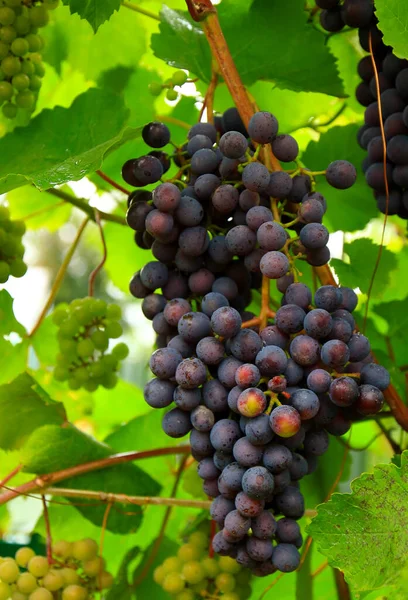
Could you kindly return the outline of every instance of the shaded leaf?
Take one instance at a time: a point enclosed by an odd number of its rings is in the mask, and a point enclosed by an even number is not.
[[[387,324],[387,334],[391,341],[396,357],[396,361],[398,366],[406,364],[407,360],[406,353],[406,328],[408,325],[408,300],[394,301],[375,305],[375,312],[383,318]]]
[[[176,555],[179,547],[175,542],[166,537],[164,537],[160,545],[160,547],[155,559],[152,564],[147,575],[137,587],[137,598],[146,598],[150,595],[156,600],[168,600],[168,593],[163,590],[163,588],[156,583],[153,578],[153,574],[156,567],[162,564],[167,557]],[[154,543],[146,550],[140,563],[132,578],[136,581],[143,570],[144,564],[149,556],[151,551],[154,546]]]
[[[132,562],[137,558],[140,553],[140,547],[134,547],[129,550],[124,557],[121,565],[116,575],[114,584],[109,590],[106,597],[106,600],[130,600],[135,597],[135,590],[131,587],[130,572]]]

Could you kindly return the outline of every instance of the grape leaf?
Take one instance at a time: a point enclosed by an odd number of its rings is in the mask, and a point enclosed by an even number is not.
[[[328,184],[324,176],[317,176],[317,190],[326,197],[328,205],[325,221],[331,231],[341,230],[346,231],[353,231],[364,228],[370,219],[375,217],[378,213],[371,189],[367,186],[364,175],[361,170],[360,165],[366,154],[355,141],[359,127],[354,124],[344,126],[333,127],[319,137],[319,141],[311,141],[302,156],[302,161],[307,168],[316,171],[324,170],[334,160],[344,159],[353,163],[358,172],[357,182],[348,190],[337,190]]]
[[[66,202],[59,200],[54,196],[41,192],[33,186],[26,186],[13,190],[7,193],[7,200],[10,210],[13,219],[21,219],[25,222],[27,229],[33,230],[44,227],[52,232],[58,230],[69,218],[72,211],[72,205]],[[66,186],[68,192],[72,191]]]
[[[4,157],[0,169],[0,194],[30,182],[42,190],[72,180],[79,180],[89,172],[94,171],[100,167],[105,156],[127,141],[140,135],[141,128],[126,128],[129,113],[120,97],[102,90],[91,89],[78,97],[69,109],[57,107],[52,110],[45,110],[26,127],[17,129],[0,140],[0,153]]]
[[[402,454],[401,469],[392,463],[375,466],[372,473],[365,473],[351,483],[352,494],[334,494],[330,501],[317,507],[318,514],[312,521],[308,529],[320,550],[328,559],[331,566],[340,568],[355,591],[371,590],[399,579],[400,572],[408,563],[408,533],[406,527],[408,516],[408,451]]]
[[[65,411],[62,404],[53,401],[28,373],[20,375],[10,383],[0,386],[0,447],[7,450],[20,448],[34,430],[47,424],[61,425],[66,419]]]
[[[166,537],[164,537],[160,545],[160,547],[148,573],[137,587],[137,598],[146,598],[153,595],[154,600],[168,600],[169,594],[153,580],[153,575],[155,568],[163,563],[166,558],[176,555],[179,547],[175,542]],[[154,547],[154,542],[145,552],[142,560],[133,575],[133,580],[137,581],[139,576],[142,572],[148,558]],[[112,599],[108,598],[108,600],[114,600]]]
[[[325,36],[307,23],[307,14],[303,9],[303,0],[293,0],[283,3],[254,0],[251,4],[234,0],[224,0],[218,8],[219,18],[234,61],[245,84],[250,85],[259,79],[274,81],[278,87],[302,91],[322,92],[336,96],[345,96],[343,86],[338,74],[334,58],[325,44]],[[211,57],[206,40],[202,32],[186,13],[172,10],[164,5],[161,14],[160,34],[152,34],[152,47],[155,54],[173,66],[190,70],[207,83],[211,75]],[[271,26],[273,22],[273,35],[271,35]],[[280,51],[284,46],[285,52]]]
[[[383,318],[387,324],[387,334],[391,341],[395,356],[397,365],[401,366],[407,362],[406,358],[406,337],[405,333],[408,326],[408,299],[397,301],[394,301],[375,305],[375,312]]]
[[[121,4],[121,0],[103,0],[102,2],[99,0],[63,0],[63,4],[68,5],[70,9],[71,14],[77,13],[81,18],[87,20],[92,27],[95,33],[98,30],[99,26],[109,19],[114,12],[119,10]]]
[[[24,327],[18,322],[14,315],[13,308],[13,299],[9,293],[9,292],[4,289],[0,291],[0,335],[6,335],[11,332],[15,332],[22,336],[24,336],[26,332]]]
[[[129,581],[131,565],[140,553],[140,547],[133,547],[125,555],[115,578],[113,586],[109,590],[106,597],[106,600],[132,600],[135,596],[135,590]]]
[[[344,252],[350,257],[350,264],[337,259],[332,259],[331,264],[335,270],[343,284],[350,287],[355,288],[359,287],[363,293],[367,293],[371,282],[373,267],[369,266],[375,264],[378,254],[379,246],[375,244],[368,238],[362,238],[356,240],[349,244],[344,244]],[[383,247],[381,259],[376,275],[372,289],[372,296],[380,298],[385,289],[390,278],[390,274],[396,266],[397,262],[394,254]]]
[[[384,36],[383,40],[386,45],[390,45],[397,56],[401,58],[408,58],[408,4],[403,0],[376,0],[375,4],[376,14],[379,21],[379,29],[383,32]]]

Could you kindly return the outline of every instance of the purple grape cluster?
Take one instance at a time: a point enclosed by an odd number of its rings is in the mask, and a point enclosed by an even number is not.
[[[320,288],[312,308],[312,294],[305,284],[293,282],[293,262],[299,255],[313,265],[323,265],[329,259],[327,230],[321,223],[327,204],[322,195],[312,190],[312,178],[305,173],[292,177],[285,171],[270,172],[258,158],[257,144],[271,144],[274,155],[282,162],[296,161],[299,147],[292,136],[278,135],[278,122],[270,112],[255,113],[246,131],[235,109],[231,109],[212,125],[204,122],[193,126],[184,147],[171,158],[181,167],[176,180],[162,182],[151,192],[142,189],[130,194],[127,219],[141,248],[150,248],[156,260],[148,263],[131,279],[130,292],[141,300],[144,315],[152,320],[158,347],[149,360],[154,377],[145,387],[145,400],[152,408],[166,409],[161,426],[168,435],[177,439],[189,434],[191,447],[206,494],[214,499],[210,513],[221,529],[212,540],[216,553],[231,556],[260,576],[279,570],[287,573],[297,568],[302,540],[297,521],[304,513],[304,501],[297,482],[316,467],[316,458],[328,447],[328,431],[340,436],[351,426],[351,420],[381,409],[383,382],[373,388],[372,379],[386,377],[381,368],[364,381],[354,374],[364,367],[371,349],[365,337],[355,334],[352,313],[357,301],[354,292],[346,288]],[[256,316],[245,308],[250,304],[253,290],[259,291],[265,279],[274,279],[284,298],[275,318],[262,328],[245,324]],[[138,186],[161,179],[163,158],[151,154],[125,163],[123,173],[126,182]],[[326,179],[337,188],[347,188],[355,182],[355,171],[351,164],[338,160],[327,167]],[[151,147],[160,148],[170,139],[166,125],[152,122],[143,129],[143,138]],[[294,223],[283,224],[282,204],[295,206]],[[296,245],[290,243],[293,229],[300,235]],[[353,376],[342,375],[351,363]]]
[[[358,71],[361,81],[356,89],[356,97],[359,103],[365,107],[364,124],[359,130],[357,138],[359,144],[367,153],[362,165],[367,184],[371,187],[380,212],[398,216],[408,220],[408,61],[397,57],[389,46],[384,45],[382,32],[378,29],[378,20],[374,13],[375,3],[371,0],[345,0],[341,7],[338,1],[324,0],[316,0],[316,4],[323,9],[320,15],[322,26],[329,31],[338,31],[345,25],[359,29],[360,44],[366,52],[370,52],[369,39],[370,34],[373,53],[379,80],[382,123],[386,141],[386,173],[384,173],[384,150],[381,132],[379,106],[377,95],[377,86],[371,55],[364,56],[359,62]],[[388,183],[389,193],[388,210],[386,192],[386,178]]]

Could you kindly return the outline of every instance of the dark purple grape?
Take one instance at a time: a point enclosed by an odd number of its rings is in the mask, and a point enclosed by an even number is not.
[[[194,136],[199,135],[204,135],[210,138],[213,143],[215,143],[217,138],[217,132],[214,126],[210,123],[201,122],[196,124],[191,127],[188,133],[188,139],[191,140]]]
[[[177,408],[174,408],[164,415],[162,423],[162,427],[165,433],[169,436],[174,438],[178,438],[183,437],[190,431],[192,427],[189,414]]]
[[[350,430],[352,424],[350,420],[349,420],[339,411],[336,416],[329,423],[325,425],[327,432],[334,436],[342,436]]]
[[[212,541],[212,547],[215,553],[224,556],[230,556],[231,552],[233,551],[234,545],[226,540],[223,534],[220,530],[214,537]]]
[[[203,399],[204,404],[211,410],[216,413],[223,412],[228,409],[228,392],[226,388],[216,379],[210,379],[212,380],[206,381],[202,389]]]
[[[231,452],[236,441],[241,437],[241,433],[238,424],[230,419],[222,419],[216,422],[211,431],[210,436],[211,442],[215,450],[219,450],[225,452]]]
[[[403,113],[399,112],[400,113],[394,113],[387,118],[384,123],[384,130],[387,141],[388,140],[395,136],[400,134],[407,135],[408,133],[408,128],[404,122]],[[381,151],[381,158],[376,158],[375,162],[383,159],[383,154]],[[380,136],[381,142],[382,147],[382,140]]]
[[[155,351],[150,358],[149,365],[152,372],[160,379],[169,379],[175,376],[176,370],[178,365],[182,360],[181,354],[177,351],[171,348],[163,348]]]
[[[225,351],[224,345],[220,341],[215,338],[211,337],[205,337],[199,341],[196,348],[196,352],[197,356],[204,364],[209,365],[217,365],[221,362],[224,357]]]
[[[324,247],[327,243],[329,239],[329,235],[328,231],[325,226],[319,223],[309,223],[304,226],[300,232],[300,240],[304,246],[308,249],[319,249]]]
[[[262,164],[257,162],[251,162],[245,166],[242,175],[242,182],[247,189],[260,193],[266,190],[268,186],[269,182],[270,176],[268,169]]]
[[[206,173],[198,177],[194,184],[194,190],[196,194],[198,199],[202,200],[206,200],[210,198],[215,189],[218,188],[221,183],[220,177],[210,173]]]
[[[278,223],[271,220],[269,222],[265,222],[257,228],[257,240],[261,248],[267,251],[274,251],[282,249],[287,240],[287,234],[284,228]],[[264,207],[256,207],[260,209]]]
[[[234,308],[227,306],[223,306],[223,307],[216,309],[211,316],[211,325],[213,332],[225,338],[230,338],[236,335],[241,330],[242,320],[238,312]]]
[[[293,384],[293,380],[300,381],[303,375],[303,371],[295,362],[289,359],[287,368],[284,376],[281,375],[275,376],[269,380],[267,384],[268,390],[274,393],[280,393],[285,391],[287,387],[289,382],[287,378],[289,373],[289,378],[292,386]],[[300,370],[302,373],[300,376]]]
[[[145,226],[147,231],[155,238],[161,240],[165,240],[167,236],[171,233],[174,227],[174,221],[172,215],[160,211],[156,209],[149,212],[146,217]]]
[[[194,257],[178,249],[176,253],[175,260],[175,265],[179,271],[181,271],[187,274],[193,273],[200,269],[203,263],[203,256]]]
[[[191,450],[193,457],[197,460],[201,460],[206,457],[212,456],[215,453],[210,440],[210,436],[208,432],[201,432],[193,428],[190,435],[190,440]],[[185,414],[189,416],[187,412],[183,413]]]
[[[226,110],[223,114],[222,119],[222,123],[224,131],[238,131],[248,138],[248,133],[241,118],[237,108],[233,107]]]
[[[265,467],[257,466],[248,469],[243,476],[242,481],[242,489],[250,497],[261,500],[267,498],[273,491],[274,484],[273,477]]]
[[[296,547],[292,544],[280,543],[274,548],[272,558],[272,563],[276,569],[284,573],[294,572],[298,567],[300,563],[300,556],[298,551]]]
[[[163,311],[166,305],[166,299],[162,295],[158,294],[150,294],[145,297],[142,303],[142,311],[145,317],[151,320],[159,313]]]
[[[295,408],[299,414],[302,420],[312,419],[318,412],[320,404],[318,396],[314,392],[309,389],[298,389],[291,395],[290,400],[291,406]]]
[[[357,177],[357,173],[355,167],[350,162],[343,160],[337,160],[329,164],[326,171],[326,179],[329,184],[334,187],[338,189],[346,189],[352,186],[355,182]]]
[[[251,252],[256,247],[256,234],[248,227],[244,225],[238,225],[229,230],[225,238],[228,250],[234,255],[245,256]]]
[[[209,243],[209,237],[206,229],[199,226],[189,227],[183,230],[179,237],[179,247],[185,254],[196,257],[201,255],[207,250]]]
[[[251,569],[255,568],[258,563],[251,558],[246,550],[246,548],[245,544],[241,544],[243,545],[238,545],[236,558],[236,562],[243,567]]]
[[[259,206],[260,201],[260,197],[258,193],[247,189],[244,189],[239,196],[239,205],[241,209],[245,212],[256,206]]]
[[[345,343],[340,340],[330,340],[324,344],[321,349],[321,358],[323,362],[328,366],[337,368],[345,365],[349,360],[350,353],[348,347]]]
[[[218,309],[222,307],[227,307],[230,305],[226,297],[219,293],[210,292],[204,296],[202,300],[201,307],[202,312],[208,316],[208,317],[212,317],[213,313]]]
[[[175,388],[173,395],[173,399],[177,407],[182,410],[190,412],[200,404],[201,400],[201,390],[197,388],[193,389],[186,389],[179,386]]]
[[[185,389],[194,389],[205,383],[207,377],[206,368],[203,362],[197,358],[188,358],[181,361],[177,367],[175,377],[178,385]]]
[[[340,378],[333,380],[330,386],[329,394],[332,402],[338,406],[343,407],[349,406],[355,402],[359,394],[359,389],[357,384],[355,380],[349,377],[340,377]]]
[[[172,334],[173,330],[164,317],[163,311],[154,316],[152,323],[153,329],[158,335],[162,335],[167,336]]]
[[[197,472],[200,478],[205,479],[203,480],[210,479],[218,479],[221,472],[214,464],[212,457],[208,457],[203,459],[198,463],[197,468]],[[230,508],[230,511],[234,509],[233,504]]]
[[[160,180],[163,174],[163,167],[160,161],[154,156],[146,155],[148,156],[143,156],[135,160],[133,166],[133,172],[135,180],[138,182],[137,187],[139,187],[154,183]]]
[[[147,288],[154,291],[158,288],[161,288],[165,286],[168,280],[168,274],[169,274],[167,266],[157,261],[153,261],[148,263],[144,266],[140,272],[140,278],[143,285]]]
[[[221,294],[225,297],[230,301],[234,300],[238,294],[238,287],[234,280],[228,277],[218,277],[214,282],[212,286],[212,292]]]
[[[147,215],[154,210],[151,205],[144,201],[138,201],[131,204],[127,212],[126,216],[127,224],[134,230],[140,232],[144,232]]]
[[[297,453],[293,453],[293,459],[291,464],[289,468],[290,475],[292,481],[296,481],[300,480],[308,474],[308,464],[306,459],[301,455]]]
[[[180,192],[177,186],[169,182],[158,185],[153,192],[153,201],[157,209],[165,213],[169,212],[173,212],[178,206],[180,202],[181,196]]]
[[[307,432],[305,437],[304,444],[304,450],[307,454],[311,454],[317,456],[324,454],[327,450],[329,445],[329,436],[325,430],[318,431],[311,431]],[[284,515],[287,516],[292,516],[290,515]]]
[[[168,347],[178,351],[184,359],[192,356],[195,352],[194,345],[189,343],[185,340],[179,335],[175,335],[168,343]]]
[[[200,405],[193,409],[191,413],[191,422],[194,428],[199,431],[204,432],[210,432],[215,422],[215,418],[214,414],[210,409],[205,406]]]
[[[268,112],[256,112],[251,118],[248,125],[248,133],[252,140],[261,144],[271,143],[275,138],[278,131],[278,122],[275,116]]]
[[[190,312],[183,315],[178,322],[178,333],[188,342],[196,343],[201,339],[210,335],[211,331],[210,320],[206,314]]]
[[[284,351],[279,346],[264,346],[257,355],[255,361],[261,375],[270,377],[284,373],[287,365],[288,360]]]
[[[168,324],[176,328],[181,317],[185,314],[191,311],[191,307],[190,303],[186,300],[182,298],[176,298],[171,300],[165,305],[164,310],[164,316]]]
[[[253,534],[256,538],[266,540],[271,539],[276,534],[277,524],[272,514],[268,511],[264,511],[257,517],[252,519],[251,523],[251,527]]]
[[[219,213],[224,215],[228,215],[234,211],[238,204],[239,197],[239,193],[236,188],[229,184],[225,184],[217,188],[213,193],[211,202],[214,207]]]
[[[255,232],[257,232],[261,225],[265,223],[273,221],[273,217],[272,213],[270,209],[264,206],[255,206],[249,210],[246,214],[246,222],[249,228]]]
[[[231,159],[237,159],[244,155],[248,147],[248,142],[244,135],[237,131],[228,131],[221,136],[219,143],[219,147],[224,156]]]
[[[175,389],[175,385],[169,381],[156,378],[149,381],[144,388],[144,400],[153,408],[164,408],[170,405],[173,400],[173,393]]]
[[[388,141],[387,148],[387,158],[395,164],[400,165],[404,165],[408,164],[408,136],[404,135],[397,135]]]
[[[189,287],[193,295],[204,295],[210,292],[215,278],[213,274],[207,269],[202,268],[196,272],[191,274],[188,281]]]
[[[210,508],[210,514],[212,519],[221,527],[223,527],[226,517],[229,513],[235,509],[234,502],[222,496],[217,496],[213,501]],[[202,462],[213,459],[203,459],[198,466],[198,470],[200,477],[200,467]]]
[[[299,306],[305,310],[308,308],[312,301],[312,295],[310,290],[308,286],[302,283],[293,283],[288,286],[285,292],[285,300],[287,304],[294,304]]]
[[[306,335],[298,335],[291,342],[289,350],[291,356],[298,365],[305,366],[311,366],[318,362],[320,355],[320,344],[314,339]]]
[[[258,516],[262,513],[264,506],[264,500],[253,498],[249,496],[244,492],[239,492],[235,499],[235,506],[239,513],[244,516],[253,518]]]
[[[332,381],[331,375],[326,371],[322,369],[315,369],[310,372],[307,378],[307,382],[308,388],[317,394],[322,394],[327,393],[329,389]]]
[[[189,139],[187,146],[187,151],[189,156],[193,156],[198,150],[205,148],[212,149],[213,145],[212,140],[208,136],[201,134],[197,134]]]
[[[237,370],[235,374],[235,380],[237,385],[243,389],[256,386],[258,385],[261,378],[260,370],[253,364],[248,363],[240,366]]]
[[[247,437],[241,437],[235,444],[233,450],[233,455],[236,461],[242,466],[247,468],[252,467],[258,465],[262,460],[263,451],[261,447],[251,444]]]
[[[268,186],[265,191],[267,195],[275,198],[282,199],[286,198],[291,193],[292,189],[293,183],[292,179],[289,174],[283,171],[276,171],[272,173],[271,172],[269,181]]]
[[[244,467],[240,466],[237,462],[230,462],[223,470],[219,478],[220,489],[224,489],[223,494],[230,494],[234,498],[242,489],[242,480],[244,475],[246,471]]]
[[[340,289],[334,286],[330,285],[326,285],[319,288],[316,292],[314,298],[314,302],[317,308],[323,309],[329,312],[331,312],[339,308],[341,304],[342,300],[342,295]]]
[[[269,416],[265,414],[262,414],[257,417],[251,419],[246,423],[245,428],[245,434],[250,442],[255,445],[262,446],[266,445],[271,441],[273,437],[273,433],[270,426],[269,421]]]
[[[381,390],[373,385],[368,384],[364,384],[359,387],[359,395],[356,401],[355,405],[357,412],[363,415],[370,415],[378,413],[381,410],[384,403],[384,397]]]
[[[361,371],[361,383],[371,385],[376,387],[382,391],[386,390],[390,383],[390,376],[388,371],[383,366],[372,363],[364,365]]]
[[[335,310],[332,314],[333,319],[337,319],[335,318],[346,320],[350,327],[351,327],[353,331],[355,327],[355,321],[352,315],[348,310],[343,308],[338,308],[340,309]]]
[[[218,487],[218,483],[217,479],[208,479],[203,482],[203,492],[208,496],[211,498],[215,498],[220,496],[220,492]]]
[[[343,29],[344,25],[340,6],[334,6],[332,9],[322,10],[320,14],[320,23],[323,28],[327,31],[331,33],[335,33]]]
[[[247,539],[246,545],[246,549],[250,557],[254,560],[262,563],[266,561],[271,558],[273,550],[272,544],[270,540],[259,539],[254,536],[252,536]]]
[[[355,333],[357,334],[353,334],[348,342],[348,346],[350,353],[350,362],[358,362],[363,360],[369,355],[370,351],[370,344],[369,340],[365,336],[360,333]]]
[[[235,376],[237,368],[243,363],[232,356],[224,359],[221,363],[218,368],[217,375],[219,380],[222,385],[228,388],[233,388],[235,385]]]
[[[193,173],[197,175],[201,175],[214,172],[217,168],[220,161],[220,159],[212,149],[204,148],[195,152],[191,159],[191,169]]]
[[[227,400],[228,406],[232,411],[238,414],[239,414],[238,407],[238,399],[240,395],[242,392],[242,388],[238,386],[235,386],[229,391]]]
[[[153,148],[161,148],[168,144],[170,140],[170,131],[166,125],[162,123],[158,122],[151,122],[144,126],[142,133],[142,138],[146,144]]]
[[[301,534],[299,525],[295,520],[285,517],[278,520],[277,522],[276,537],[279,542],[289,544],[293,544],[298,539]]]
[[[281,473],[290,467],[292,460],[292,454],[290,450],[284,446],[278,444],[272,443],[265,448],[263,455],[263,464],[269,471],[275,475]]]
[[[276,325],[279,329],[281,331],[287,334],[297,333],[303,329],[303,322],[306,315],[303,309],[296,305],[292,304],[288,304],[278,309],[276,313],[275,320]]]
[[[221,265],[225,265],[231,262],[233,255],[233,253],[229,250],[224,236],[218,235],[219,236],[214,236],[210,242],[208,249],[208,253],[212,260]]]
[[[292,136],[288,135],[279,135],[273,140],[272,145],[272,150],[274,154],[279,161],[286,162],[292,162],[297,158],[299,151],[298,143]]]
[[[303,496],[298,488],[293,486],[288,486],[284,491],[275,497],[275,503],[278,512],[292,519],[298,519],[302,517],[304,513],[304,500]]]
[[[285,350],[287,348],[289,341],[289,337],[284,333],[280,331],[276,325],[271,325],[261,330],[259,334],[264,344],[268,346],[271,345],[278,346]]]
[[[233,457],[231,453],[224,453],[220,451],[216,451],[213,456],[214,463],[218,469],[222,471],[226,466],[230,464],[234,461]]]
[[[288,259],[284,253],[277,251],[270,251],[265,254],[262,258],[260,262],[260,267],[262,274],[271,279],[277,279],[281,277],[286,274],[289,269],[290,264]]]
[[[178,207],[175,212],[175,217],[178,223],[186,227],[194,227],[200,224],[202,220],[204,215],[204,211],[202,205],[194,198],[187,196],[183,196],[180,200]]]
[[[231,339],[229,349],[233,356],[244,362],[253,362],[258,353],[260,352],[263,344],[259,335],[250,329],[242,329]]]
[[[306,316],[304,320],[304,327],[307,334],[313,338],[318,339],[322,338],[326,338],[330,333],[332,329],[332,318],[330,314],[324,309],[319,308],[310,311]]]
[[[224,525],[224,529],[228,534],[229,538],[231,538],[237,541],[241,540],[248,532],[251,525],[251,519],[243,516],[236,510],[232,510],[225,518]]]

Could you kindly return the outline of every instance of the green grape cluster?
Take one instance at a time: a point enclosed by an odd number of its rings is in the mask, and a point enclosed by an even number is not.
[[[186,73],[182,70],[178,70],[173,73],[172,77],[166,80],[162,83],[157,82],[153,82],[149,84],[148,88],[150,92],[153,96],[159,96],[164,89],[166,89],[166,98],[171,101],[177,100],[178,96],[178,92],[174,89],[176,85],[177,86],[181,86],[187,82],[188,77]]]
[[[115,304],[108,304],[102,300],[91,297],[74,300],[71,304],[58,307],[53,314],[53,321],[59,329],[57,334],[60,352],[57,356],[54,374],[55,379],[59,381],[68,381],[69,389],[76,390],[82,387],[91,392],[96,390],[100,385],[108,389],[112,388],[116,385],[118,378],[116,374],[120,361],[127,357],[129,351],[126,344],[120,343],[115,346],[108,353],[109,340],[119,338],[123,331],[120,323],[121,315],[121,308]]]
[[[98,545],[94,540],[87,538],[75,542],[59,541],[53,545],[51,562],[44,556],[36,555],[34,551],[28,547],[20,548],[16,553],[14,558],[0,558],[0,600],[93,600],[103,590],[109,588],[113,583],[113,576],[105,570],[105,561],[98,553]]]
[[[24,222],[20,220],[11,221],[9,210],[5,207],[0,205],[0,284],[5,283],[11,275],[15,277],[21,277],[27,272],[27,267],[23,259],[24,251],[24,247],[22,243],[22,237],[26,230]]]
[[[49,22],[48,11],[57,8],[59,0],[0,0],[0,104],[5,117],[11,119],[15,118],[19,108],[32,112],[35,108],[36,102],[41,84],[41,80],[45,72],[40,52],[44,44],[42,37],[38,34],[38,30]]]
[[[176,556],[169,557],[159,566],[154,570],[154,581],[176,600],[200,600],[204,597],[223,600],[245,600],[251,596],[251,589],[249,584],[250,574],[249,569],[243,569],[233,558],[217,555],[212,558],[208,556],[209,538],[203,531],[196,531],[190,535],[187,542],[180,547]]]

